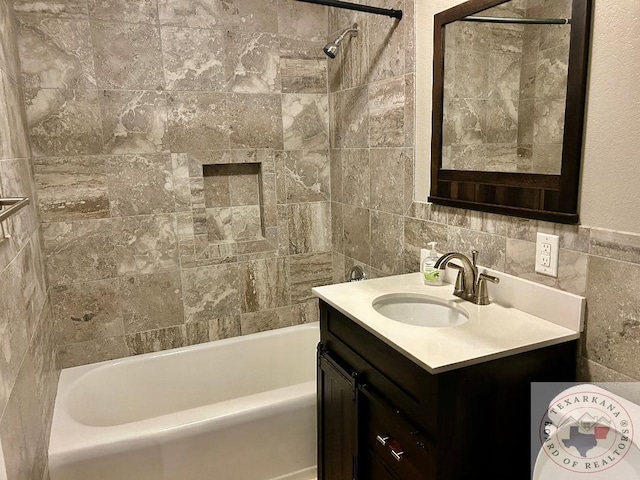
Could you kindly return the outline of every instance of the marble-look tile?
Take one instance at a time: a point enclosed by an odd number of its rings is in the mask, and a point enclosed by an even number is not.
[[[507,237],[514,239],[527,241],[536,243],[536,233],[538,230],[538,221],[536,220],[517,217],[509,217],[507,225]]]
[[[332,238],[333,252],[344,253],[344,223],[343,206],[341,203],[331,202]]]
[[[213,319],[208,319],[209,331],[209,338],[211,341],[234,337],[241,335],[240,318],[239,314],[234,316],[230,316]],[[188,329],[190,324],[186,324]]]
[[[13,384],[18,374],[21,362],[25,355],[29,342],[28,338],[26,300],[21,288],[19,268],[17,262],[13,262],[0,275],[0,307],[3,313],[0,317],[0,333],[2,340],[2,355],[0,355],[0,409],[4,409],[9,399]]]
[[[231,200],[229,184],[229,176],[223,174],[228,168],[222,169],[210,167],[224,167],[222,166],[205,166],[204,185],[205,207],[208,208],[231,207]]]
[[[381,16],[375,16],[368,20],[369,77],[369,81],[373,82],[401,75],[405,72],[405,39],[404,34],[405,22],[396,20],[392,21],[388,18]],[[403,2],[386,2],[393,3],[400,10],[403,6]]]
[[[509,217],[484,212],[461,209],[456,208],[451,211],[447,222],[451,225],[492,234],[505,236],[509,222]]]
[[[59,222],[43,224],[42,229],[45,246],[47,269],[51,285],[64,284],[109,278],[115,276],[117,270],[116,255],[113,239],[114,225],[109,218],[99,220],[85,220],[73,222]]]
[[[179,270],[179,259],[175,215],[168,215],[154,215],[118,218],[113,220],[114,231],[113,236],[114,248],[117,265],[117,272],[119,276],[158,273]]]
[[[330,179],[331,189],[330,193],[332,202],[342,202],[343,184],[342,155],[343,150],[336,149],[332,149],[329,151],[330,167]]]
[[[484,152],[480,154],[485,157],[484,171],[507,172],[516,172],[518,163],[516,143],[511,144],[488,144],[484,146]]]
[[[88,14],[87,0],[67,0],[63,1],[57,0],[13,0],[13,6],[14,12],[18,14],[36,14],[41,16],[56,17],[79,18],[86,18]]]
[[[289,238],[289,253],[292,254],[325,252],[331,250],[331,215],[329,202],[321,202],[319,203],[310,203],[287,205],[287,211]]]
[[[585,356],[589,359],[632,378],[640,378],[640,365],[637,361],[637,346],[640,339],[640,314],[637,307],[640,303],[640,294],[637,288],[640,277],[640,265],[627,263],[595,256],[589,256],[587,295],[589,302],[586,325]],[[624,281],[610,281],[615,278],[624,279]]]
[[[325,42],[327,36],[328,16],[327,8],[320,5],[312,5],[299,2],[295,0],[278,0],[278,33],[283,36],[297,39],[304,38],[308,40]]]
[[[338,92],[336,95],[333,115],[334,115],[335,140],[331,143],[333,148],[365,148],[369,146],[369,113],[368,90],[365,86],[344,91]]]
[[[122,306],[122,318],[124,325],[124,330],[127,334],[184,324],[184,317],[180,271],[161,274],[123,277],[119,279],[119,295]]]
[[[552,48],[541,50],[538,55],[535,86],[537,98],[554,98],[565,99],[567,92],[567,81],[569,50],[569,43],[568,40],[565,44]],[[542,36],[541,41],[545,38]]]
[[[310,289],[314,287],[331,284],[333,280],[332,263],[332,252],[321,254],[314,254],[294,255],[287,258],[288,271],[291,293],[291,303],[293,304],[306,302],[314,297]]]
[[[0,118],[0,159],[7,158],[23,158],[29,156],[29,144],[21,97],[22,93],[17,83],[10,79],[4,71],[0,70],[0,105],[3,110],[3,114]]]
[[[49,18],[22,16],[18,18],[18,42],[24,86],[28,88],[64,88],[68,89],[79,88],[95,88],[96,84],[93,59],[93,53],[90,38],[89,22],[85,20],[75,20],[60,18]]]
[[[260,202],[260,189],[259,180],[260,168],[258,164],[236,164],[234,165],[222,166],[222,175],[228,176],[229,186],[229,197],[231,206],[239,206],[258,205]]]
[[[227,81],[229,90],[236,93],[281,93],[279,44],[277,35],[258,33],[247,33],[243,27],[240,31],[227,33],[226,51]]]
[[[211,28],[220,26],[223,6],[220,2],[208,0],[158,0],[158,8],[160,23],[163,25],[173,25],[197,28]]]
[[[562,167],[562,152],[563,148],[562,144],[551,144],[549,145],[533,145],[532,150],[532,167],[533,173],[539,174],[560,175]]]
[[[560,247],[564,249],[573,250],[585,253],[589,253],[590,238],[591,228],[578,225],[570,225],[539,221],[537,227],[537,231],[559,235],[560,239]],[[638,258],[640,261],[640,256]]]
[[[241,312],[245,313],[271,309],[287,305],[289,301],[289,295],[285,259],[281,257],[240,263],[239,266]]]
[[[439,223],[406,217],[404,219],[404,273],[415,272],[420,271],[420,249],[428,247],[428,242],[434,241],[438,243],[437,247],[439,251],[451,251],[448,244],[448,234],[449,226]]]
[[[370,203],[371,193],[370,150],[366,149],[343,149],[341,152],[342,174],[342,202],[348,204],[360,207],[368,207]]]
[[[415,109],[416,97],[415,74],[407,74],[405,78],[404,105],[404,124],[405,146],[410,147],[415,147]]]
[[[284,167],[285,171],[284,175],[286,180],[286,199],[287,203],[297,203],[327,201],[330,199],[330,165],[326,149],[323,151],[300,151],[288,152]]]
[[[164,71],[168,90],[205,90],[219,92],[223,92],[227,90],[226,51],[227,43],[223,32],[218,30],[197,29],[174,27],[162,27],[161,34],[163,49]]]
[[[231,224],[233,235],[233,239],[237,241],[246,241],[259,240],[263,239],[262,224],[261,220],[260,207],[257,205],[247,205],[243,206],[231,207]]]
[[[371,211],[371,266],[386,274],[403,274],[404,222],[403,217],[399,215],[393,215],[383,212]]]
[[[51,290],[51,301],[53,305],[56,341],[61,345],[83,342],[116,336],[124,334],[121,305],[121,299],[118,289],[118,280],[114,278],[102,280],[54,286]]]
[[[33,478],[38,447],[43,434],[36,395],[35,373],[32,359],[27,355],[23,362],[7,405],[0,422],[0,437],[2,437],[3,451],[7,477],[13,479],[29,479]],[[36,476],[43,472],[35,472]]]
[[[173,153],[225,149],[229,149],[229,115],[227,95],[223,94],[203,92],[170,92],[168,96],[168,128],[165,143]]]
[[[230,242],[234,241],[232,222],[232,212],[230,207],[225,207],[221,208],[206,208],[206,221],[208,241],[216,243],[223,242]]]
[[[347,256],[369,265],[370,264],[371,246],[370,213],[368,209],[344,204],[343,211],[344,218],[350,219],[343,224],[344,236],[344,254]]]
[[[185,345],[195,345],[205,343],[210,341],[209,336],[209,322],[199,322],[195,323],[185,324]]]
[[[371,192],[370,205],[372,209],[380,210],[391,213],[402,214],[404,210],[404,193],[406,161],[404,148],[399,148],[395,149],[372,149],[370,152],[370,170]]]
[[[105,152],[114,154],[131,153],[153,153],[166,151],[167,147],[164,144],[167,127],[167,102],[164,93],[144,91],[120,91],[110,90],[103,92],[100,96],[100,104]]]
[[[320,42],[314,42],[298,39],[280,38],[280,70],[282,89],[282,93],[293,93],[326,94],[327,88],[327,58],[322,51],[324,40]]]
[[[553,99],[549,100],[545,99],[537,99],[534,105],[533,144],[561,144],[563,138],[565,117],[564,113],[565,99],[557,100]]]
[[[20,74],[19,55],[17,50],[16,37],[17,26],[12,11],[12,3],[4,0],[0,3],[0,70],[3,70],[13,81],[18,82],[20,78]]]
[[[333,284],[342,283],[346,281],[345,262],[345,257],[341,254],[334,251],[333,255],[332,264],[332,268]]]
[[[143,23],[158,24],[158,10],[156,0],[138,0],[134,1],[128,0],[88,0],[89,17],[94,20],[117,22]]]
[[[185,321],[189,323],[205,321],[212,319],[229,317],[240,313],[240,288],[239,271],[237,265],[220,265],[204,267],[182,269],[182,283],[185,314]]]
[[[85,342],[60,345],[58,349],[57,358],[59,368],[66,368],[125,357],[130,355],[123,335],[115,337],[102,338]]]
[[[240,317],[241,331],[242,335],[246,335],[285,327],[292,325],[291,321],[290,307],[284,307],[286,308],[275,309],[243,314]]]
[[[559,252],[557,288],[582,296],[586,296],[588,254],[567,250],[561,248]]]
[[[283,145],[282,114],[282,106],[281,95],[273,94],[230,94],[229,99],[229,116],[230,142],[231,148],[269,148],[282,151]]]
[[[481,100],[465,98],[459,99],[444,99],[443,126],[443,146],[454,145],[475,145],[483,143],[486,130],[486,115],[485,102]]]
[[[100,119],[99,98],[98,92],[94,90],[68,90],[43,89],[39,90],[27,90],[26,95],[26,110],[32,151],[34,156],[60,156],[93,155],[101,153],[102,149],[102,132]]]
[[[278,255],[284,256],[289,255],[290,249],[289,215],[289,207],[286,205],[277,205],[277,212],[278,232],[277,243]]]
[[[282,100],[282,119],[284,134],[284,146],[285,150],[314,149],[329,149],[329,114],[328,97],[324,95],[296,94],[284,94]]]
[[[175,209],[175,205],[173,193],[173,179],[171,158],[169,154],[141,154],[137,155],[109,156],[106,161],[106,172],[112,216],[116,217],[163,213],[172,213]]]
[[[484,105],[486,112],[486,120],[485,139],[487,143],[515,144],[517,140],[518,130],[518,103],[511,100],[487,100]]]
[[[27,332],[31,339],[39,325],[40,317],[44,306],[48,299],[43,256],[41,251],[38,237],[40,235],[36,234],[29,239],[26,245],[14,260],[20,279],[20,288],[25,303]]]
[[[592,255],[596,255],[629,262],[640,263],[640,235],[633,233],[621,232],[598,228],[592,228],[589,241],[590,246],[589,251]]]
[[[125,340],[130,355],[136,355],[183,347],[187,345],[186,336],[186,327],[183,325],[154,330],[134,333],[125,336]]]
[[[623,382],[627,383],[640,381],[637,379],[620,373],[584,357],[580,357],[578,366],[577,379],[578,382]]]
[[[488,68],[488,83],[488,98],[510,100],[517,102],[520,98],[522,53],[503,52],[490,52],[490,65]],[[520,47],[522,44],[522,39],[520,39]]]
[[[105,157],[99,156],[79,156],[77,157],[37,157],[33,159],[36,185],[38,190],[39,210],[41,219],[46,222],[77,220],[109,217],[109,203],[105,167]]]
[[[416,71],[416,54],[415,21],[415,0],[405,0],[404,5],[404,31],[405,37],[404,41],[405,47],[405,71],[408,73]]]
[[[162,62],[160,32],[155,26],[141,24],[101,22],[91,21],[91,33],[94,51],[94,60],[97,84],[99,88],[112,89],[131,89],[150,90],[163,89],[165,85]],[[133,44],[137,48],[130,48]]]
[[[388,81],[369,85],[369,141],[371,147],[397,147],[405,145],[405,79],[403,75]]]
[[[500,271],[505,271],[506,251],[506,238],[502,236],[488,234],[483,232],[478,232],[460,229],[455,227],[450,227],[449,232],[448,247],[455,251],[461,252],[470,257],[471,251],[475,249],[479,251],[478,260],[478,264]],[[441,245],[440,251],[443,250]]]
[[[254,0],[228,0],[221,5],[222,19],[224,26],[230,30],[242,30],[254,32],[278,33],[278,4],[277,0],[264,0],[257,2]]]
[[[535,243],[515,239],[507,238],[506,243],[506,259],[505,272],[515,276],[553,287],[557,286],[557,279],[549,276],[539,274],[535,272]],[[480,259],[479,264],[484,265]]]

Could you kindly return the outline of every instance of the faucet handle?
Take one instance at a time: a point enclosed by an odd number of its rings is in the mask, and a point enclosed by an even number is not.
[[[479,251],[475,249],[473,249],[472,252],[472,263],[475,268],[477,265],[477,260],[479,253]]]
[[[489,281],[497,285],[500,281],[499,277],[492,276],[487,274],[481,273],[478,277],[476,288],[476,304],[481,305],[489,305],[490,301],[489,300],[488,289],[485,281]]]

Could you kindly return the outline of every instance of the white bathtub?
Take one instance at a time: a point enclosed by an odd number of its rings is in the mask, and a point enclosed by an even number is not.
[[[172,350],[66,369],[61,374],[53,419],[49,450],[50,480],[249,480],[276,479],[307,480],[316,477],[316,416],[315,351],[319,338],[318,323],[313,323]]]

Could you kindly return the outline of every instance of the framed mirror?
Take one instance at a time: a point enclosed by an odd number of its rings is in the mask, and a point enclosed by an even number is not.
[[[431,186],[428,201],[438,204],[563,223],[578,223],[578,199],[581,164],[592,0],[471,0],[434,16],[434,57]]]

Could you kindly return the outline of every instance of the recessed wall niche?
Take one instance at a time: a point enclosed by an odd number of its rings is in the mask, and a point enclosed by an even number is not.
[[[275,154],[267,150],[231,150],[231,151],[179,154],[172,154],[174,189],[177,209],[181,212],[177,216],[181,261],[183,266],[201,266],[256,258],[256,254],[273,256],[278,250],[278,234],[276,194]]]

